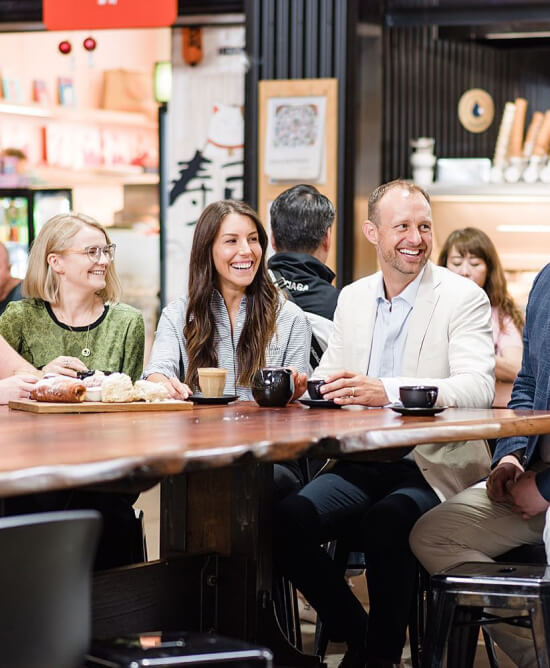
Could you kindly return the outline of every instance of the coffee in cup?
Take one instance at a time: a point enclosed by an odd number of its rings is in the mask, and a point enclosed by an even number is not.
[[[435,404],[438,394],[438,386],[433,386],[417,385],[415,386],[401,386],[399,389],[399,395],[404,407],[411,408],[432,408]]]
[[[198,372],[199,386],[204,397],[221,397],[223,394],[226,380],[227,370],[222,368],[200,368],[196,371]]]
[[[307,388],[309,395],[312,400],[322,400],[323,396],[320,391],[321,386],[325,384],[326,381],[323,379],[311,379],[307,381]]]

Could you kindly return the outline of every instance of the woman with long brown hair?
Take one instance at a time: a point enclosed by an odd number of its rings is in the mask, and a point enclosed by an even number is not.
[[[148,380],[164,383],[173,397],[184,398],[198,389],[197,369],[203,367],[227,368],[225,392],[246,400],[252,400],[250,385],[252,376],[257,369],[267,366],[295,366],[296,397],[305,392],[305,374],[308,370],[310,328],[303,312],[294,304],[282,298],[268,277],[265,261],[267,235],[256,212],[245,203],[229,200],[222,200],[209,205],[202,213],[195,228],[190,259],[188,295],[177,299],[165,308],[160,319],[150,359],[144,373]]]
[[[448,237],[440,253],[438,263],[454,272],[469,278],[485,290],[491,303],[493,332],[496,359],[495,374],[497,380],[506,381],[514,381],[520,368],[523,348],[522,337],[524,317],[508,292],[505,275],[495,247],[489,237],[481,230],[471,227],[454,230]]]
[[[192,391],[198,390],[197,370],[202,367],[226,368],[227,372],[224,392],[246,400],[253,400],[250,384],[254,372],[262,367],[281,366],[294,368],[295,399],[305,391],[309,360],[311,328],[303,311],[279,293],[268,276],[265,259],[268,239],[257,213],[245,203],[229,200],[223,200],[210,204],[201,214],[195,229],[190,257],[188,295],[177,299],[164,309],[159,322],[151,355],[143,376],[151,381],[162,382],[174,398],[186,399]],[[275,466],[275,482],[277,494],[284,495],[304,482],[296,462]]]

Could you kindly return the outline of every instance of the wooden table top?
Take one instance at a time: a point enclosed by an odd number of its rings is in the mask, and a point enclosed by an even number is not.
[[[180,413],[122,413],[41,415],[0,408],[1,455],[0,460],[0,496],[67,487],[119,479],[130,474],[154,476],[176,474],[189,467],[219,467],[228,465],[246,455],[273,461],[293,458],[311,450],[322,456],[333,456],[372,452],[430,442],[445,442],[521,434],[550,433],[550,411],[513,411],[505,409],[449,409],[434,417],[404,417],[388,409],[369,409],[311,410],[297,403],[285,408],[261,408],[251,402],[237,402],[227,407],[202,406]]]

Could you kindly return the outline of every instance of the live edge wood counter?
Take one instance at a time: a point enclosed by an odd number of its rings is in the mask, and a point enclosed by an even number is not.
[[[282,408],[261,408],[250,402],[237,402],[225,407],[201,406],[182,413],[139,413],[38,415],[0,408],[0,496],[71,487],[114,480],[130,476],[165,476],[200,468],[217,468],[227,466],[245,457],[266,461],[286,460],[310,452],[329,457],[361,454],[366,457],[390,456],[390,450],[430,442],[442,442],[550,432],[550,412],[497,409],[449,409],[435,417],[403,417],[388,409],[345,409],[335,410],[309,409],[297,404]]]
[[[252,403],[237,403],[224,407],[198,407],[182,413],[34,414],[0,408],[0,497],[24,493],[92,485],[163,477],[161,524],[161,561],[97,573],[94,579],[93,606],[93,633],[100,637],[155,630],[210,630],[267,646],[274,651],[277,665],[296,666],[319,666],[319,658],[304,655],[288,644],[275,620],[272,593],[271,495],[272,463],[310,453],[325,457],[391,458],[422,442],[448,442],[521,434],[550,433],[550,412],[518,411],[503,409],[472,410],[449,409],[435,417],[403,417],[388,409],[308,409],[298,404],[278,409],[260,408]]]

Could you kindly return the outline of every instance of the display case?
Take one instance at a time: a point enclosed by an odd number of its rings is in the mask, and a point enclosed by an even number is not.
[[[15,188],[11,189],[0,189],[0,242],[4,243],[9,251],[12,275],[18,278],[24,278],[27,268],[29,247],[45,222],[51,217],[57,214],[69,212],[72,208],[72,190],[67,188],[60,189],[46,188]]]

